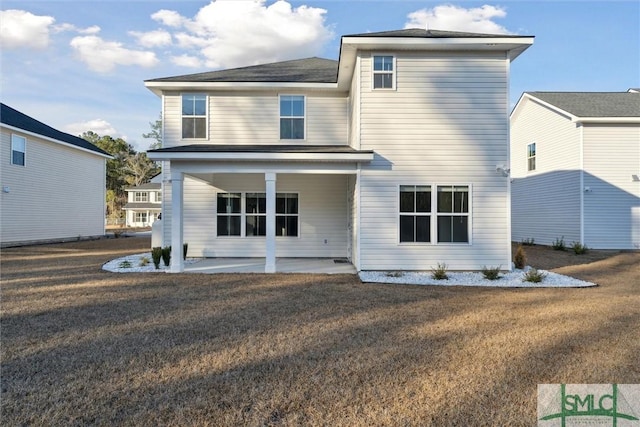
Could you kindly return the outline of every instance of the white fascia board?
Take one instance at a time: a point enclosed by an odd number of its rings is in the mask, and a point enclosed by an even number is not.
[[[592,123],[615,124],[640,124],[640,117],[577,117],[574,119],[572,119],[572,122],[579,123]]]
[[[337,83],[313,83],[291,82],[178,82],[157,82],[152,81],[144,83],[146,87],[160,97],[163,91],[204,91],[227,90],[241,91],[245,90],[249,91],[262,90],[274,90],[283,89],[297,91],[301,90],[320,91],[335,91],[339,88]]]
[[[189,160],[195,161],[208,160],[247,161],[287,161],[334,162],[369,162],[373,160],[373,153],[247,153],[225,152],[172,152],[158,153],[148,152],[147,155],[152,160],[178,160],[182,161]]]
[[[3,123],[0,126],[10,130],[19,132],[35,137],[51,142],[82,151],[102,157],[109,159],[113,159],[113,156],[104,154],[78,146],[56,139],[47,136],[32,132]]]

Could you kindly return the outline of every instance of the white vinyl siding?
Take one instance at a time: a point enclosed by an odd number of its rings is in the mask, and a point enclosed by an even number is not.
[[[297,237],[276,236],[276,257],[347,257],[347,224],[348,220],[347,197],[347,175],[278,174],[276,183],[277,193],[293,193],[298,195],[298,222],[299,232]],[[204,180],[205,176],[195,178],[185,175],[184,184],[184,242],[189,243],[189,253],[194,256],[217,257],[265,257],[265,238],[243,238],[222,236],[218,238],[216,228],[216,194],[229,192],[244,193],[265,192],[264,174],[214,174],[209,184]],[[165,244],[170,241],[170,210],[166,210],[170,203],[170,194],[165,193],[163,217],[165,236]]]
[[[65,239],[92,236],[104,235],[105,183],[105,158],[100,156],[32,136],[23,135],[28,146],[28,156],[27,167],[10,167],[11,147],[11,132],[2,129],[1,133],[0,172],[2,185],[8,192],[1,191],[0,210],[0,239],[1,243]]]
[[[523,99],[523,103],[512,119],[511,128],[511,163],[512,193],[511,197],[512,215],[512,240],[534,239],[535,243],[549,245],[557,238],[564,237],[565,242],[580,241],[580,129],[566,117],[532,100]],[[528,171],[527,147],[533,140],[536,145],[536,171]]]
[[[371,62],[365,53],[360,63],[361,120],[360,125],[361,149],[376,150],[374,162],[362,166],[360,195],[361,201],[360,248],[362,270],[404,269],[409,270],[429,270],[438,263],[444,262],[453,270],[479,270],[484,265],[502,266],[505,270],[510,268],[510,255],[508,213],[508,179],[496,173],[495,166],[508,162],[508,110],[507,87],[508,61],[503,54],[403,53],[396,55],[396,91],[371,91]],[[473,208],[469,237],[472,244],[442,243],[427,245],[413,245],[399,244],[397,227],[389,227],[398,221],[398,185],[402,183],[461,183],[474,186],[469,203]]]
[[[306,134],[304,140],[280,140],[279,94],[259,92],[241,93],[222,92],[208,94],[208,134],[206,139],[183,141],[181,135],[181,93],[166,93],[163,97],[165,116],[164,127],[165,131],[163,143],[165,148],[186,144],[270,144],[343,145],[348,144],[348,100],[346,96],[330,96],[320,93],[305,93],[306,114],[305,118]]]
[[[633,180],[632,175],[640,175],[640,124],[620,125],[585,124],[583,132],[584,162],[584,186],[590,189],[584,193],[584,238],[586,246],[603,249],[640,249],[640,182]]]

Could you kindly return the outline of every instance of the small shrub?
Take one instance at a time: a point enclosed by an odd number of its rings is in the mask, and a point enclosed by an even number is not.
[[[484,277],[485,278],[489,280],[496,280],[500,278],[500,266],[487,268],[488,267],[484,266],[481,271]]]
[[[533,238],[527,238],[522,240],[521,244],[525,246],[533,246],[535,241],[535,239]]]
[[[523,245],[518,245],[516,252],[514,256],[514,264],[517,269],[524,269],[524,268],[526,264],[526,254],[522,246]]]
[[[120,268],[132,268],[132,265],[130,261],[126,260],[122,261],[121,261],[118,266]]]
[[[404,275],[404,273],[400,271],[389,271],[391,272],[386,272],[385,275],[387,277],[395,277],[393,278],[403,277]]]
[[[564,237],[563,235],[560,239],[556,238],[556,240],[552,243],[552,247],[554,250],[565,251],[566,251],[566,246],[564,241]]]
[[[162,256],[162,248],[160,247],[155,247],[153,248],[152,249],[152,258],[154,265],[156,269],[159,269]]]
[[[432,268],[432,278],[436,280],[446,280],[448,279],[447,270],[447,265],[444,263],[438,263],[436,268]]]
[[[164,265],[168,267],[170,265],[171,253],[171,246],[167,246],[163,248],[161,253],[162,255],[162,259],[164,263]]]
[[[143,267],[144,266],[148,265],[150,262],[149,258],[145,256],[143,256],[139,261],[139,266]]]
[[[186,260],[187,256],[188,248],[188,243],[183,243],[183,260]]]
[[[539,283],[543,281],[547,274],[539,271],[533,268],[530,268],[523,276],[523,282]]]
[[[578,242],[573,242],[572,246],[571,247],[575,254],[578,255],[586,254],[588,251],[588,247]]]

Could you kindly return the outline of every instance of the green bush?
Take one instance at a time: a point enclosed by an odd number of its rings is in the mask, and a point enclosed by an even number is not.
[[[523,276],[523,282],[539,283],[543,281],[547,274],[545,273],[540,272],[534,268],[530,268]]]
[[[171,246],[167,246],[163,248],[162,249],[162,257],[164,264],[164,265],[168,267],[170,265],[171,253]]]
[[[562,251],[566,251],[566,246],[564,241],[564,237],[563,235],[560,239],[556,238],[556,239],[552,244],[553,249],[556,250]]]
[[[125,261],[121,261],[118,266],[120,268],[131,268],[132,266],[131,262],[127,260],[123,260]]]
[[[155,247],[153,248],[152,249],[152,258],[154,265],[156,269],[159,269],[160,265],[160,261],[162,257],[162,248],[160,247]]]
[[[586,254],[588,251],[588,247],[578,242],[573,242],[572,246],[571,247],[575,254],[578,255]]]
[[[500,278],[500,266],[487,268],[488,267],[484,266],[481,271],[484,277],[485,278],[489,280],[496,280]]]
[[[444,280],[448,279],[447,270],[447,265],[444,263],[438,263],[436,268],[432,268],[432,278],[436,280]]]
[[[518,245],[516,252],[514,256],[514,264],[517,269],[523,269],[526,265],[526,254],[522,246],[523,245]]]

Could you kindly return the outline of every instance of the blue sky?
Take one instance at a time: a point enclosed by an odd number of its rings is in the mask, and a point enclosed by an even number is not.
[[[528,35],[536,36],[534,44],[512,64],[511,103],[515,103],[523,91],[625,91],[630,87],[640,87],[640,1],[456,1],[448,2],[388,0],[366,1],[325,0],[321,1],[161,1],[139,0],[57,1],[1,0],[0,5],[0,98],[2,102],[54,127],[76,135],[88,130],[125,139],[140,150],[145,150],[151,141],[141,138],[160,113],[160,100],[143,86],[145,79],[313,56],[338,59],[340,35],[428,26],[432,29]]]

